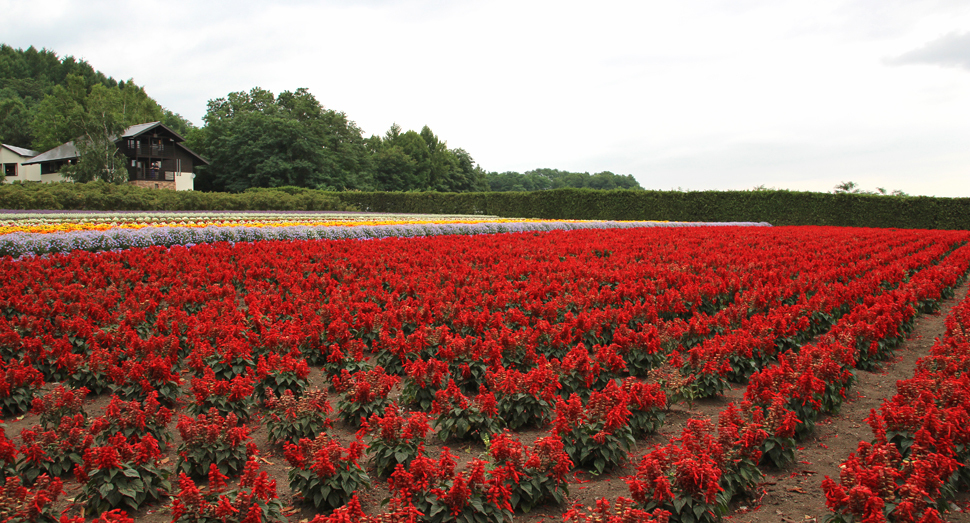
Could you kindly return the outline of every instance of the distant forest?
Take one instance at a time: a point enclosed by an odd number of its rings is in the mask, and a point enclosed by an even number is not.
[[[426,125],[420,131],[404,130],[395,123],[384,135],[367,137],[345,113],[325,108],[306,88],[276,94],[258,87],[209,100],[203,126],[198,128],[181,116],[163,107],[131,80],[119,82],[71,56],[60,58],[53,51],[30,48],[22,51],[0,43],[0,142],[43,152],[69,140],[85,138],[78,167],[69,173],[77,181],[109,179],[110,165],[104,164],[104,154],[87,154],[94,149],[112,150],[110,138],[132,124],[160,121],[187,139],[184,144],[208,160],[211,165],[196,168],[196,190],[240,192],[250,188],[294,186],[328,190],[469,192],[474,191],[536,191],[568,187],[603,189],[643,189],[631,175],[618,175],[608,171],[593,174],[541,169],[524,172],[486,172],[464,148],[451,148]]]

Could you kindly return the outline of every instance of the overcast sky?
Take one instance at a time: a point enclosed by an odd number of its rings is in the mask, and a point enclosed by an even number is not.
[[[258,86],[276,93],[306,86],[326,108],[343,111],[368,134],[382,135],[393,123],[418,131],[426,124],[452,148],[465,148],[486,171],[523,171],[541,167],[634,175],[645,189],[740,190],[761,187],[830,192],[838,182],[853,181],[865,189],[901,190],[911,194],[970,197],[970,3],[966,0],[757,0],[546,2],[522,0],[198,1],[0,0],[4,21],[0,42],[22,49],[32,45],[81,59],[116,79],[132,79],[163,105],[201,126],[208,100]]]

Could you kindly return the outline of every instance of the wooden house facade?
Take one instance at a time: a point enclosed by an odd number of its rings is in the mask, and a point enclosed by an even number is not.
[[[146,188],[181,190],[194,190],[194,168],[198,165],[208,165],[207,161],[183,145],[184,138],[160,122],[150,122],[129,127],[115,140],[115,144],[126,159],[129,183]],[[72,141],[34,157],[22,165],[40,164],[41,176],[61,176],[56,173],[65,165],[77,160],[78,153]],[[43,181],[62,181],[52,179]]]

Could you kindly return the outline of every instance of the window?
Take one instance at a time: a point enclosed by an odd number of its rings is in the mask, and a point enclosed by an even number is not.
[[[7,163],[3,165],[3,172],[6,177],[16,177],[18,172],[18,163]]]

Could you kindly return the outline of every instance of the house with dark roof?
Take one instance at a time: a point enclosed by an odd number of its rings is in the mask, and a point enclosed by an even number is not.
[[[130,183],[141,187],[178,190],[194,190],[194,168],[198,165],[208,165],[207,161],[183,145],[184,138],[160,122],[151,122],[131,126],[124,131],[120,137],[115,138],[115,144],[125,157]],[[21,165],[40,165],[40,178],[49,177],[45,181],[67,181],[59,173],[64,166],[76,161],[79,153],[73,142],[68,142],[55,148],[35,156]]]
[[[5,183],[11,183],[18,180],[25,181],[41,181],[39,166],[22,166],[24,162],[39,154],[37,151],[6,144],[0,144],[0,173],[3,173]]]

